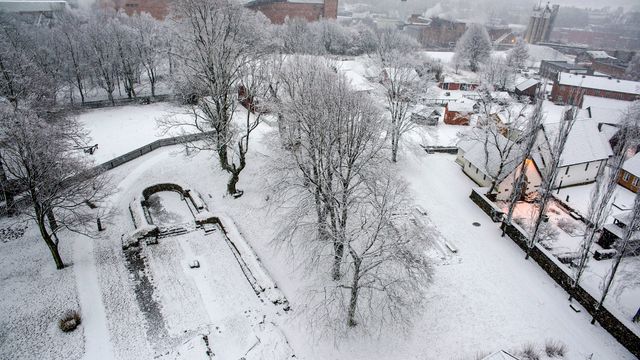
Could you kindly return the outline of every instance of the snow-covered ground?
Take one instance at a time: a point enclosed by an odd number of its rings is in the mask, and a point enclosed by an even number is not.
[[[92,157],[96,163],[102,163],[159,139],[181,134],[177,128],[167,132],[158,127],[157,121],[172,116],[185,117],[185,108],[168,103],[153,103],[148,105],[133,105],[104,108],[86,111],[77,115],[77,119],[89,133],[91,138],[90,145],[98,144],[98,148]],[[185,132],[190,129],[184,128]]]
[[[544,245],[556,257],[578,252],[585,232],[586,225],[580,221],[573,219],[561,205],[552,201],[547,213],[551,225],[557,232],[557,239],[548,242]],[[606,308],[612,312],[634,332],[640,333],[640,325],[630,321],[637,311],[640,288],[626,287],[618,275],[612,286],[611,295],[605,301]],[[611,268],[613,260],[595,260],[592,256],[581,280],[581,285],[597,299],[602,292],[601,285],[606,275]],[[520,202],[514,212],[514,218],[519,218],[526,224],[530,224],[537,214],[537,208],[529,203]],[[640,262],[640,257],[626,257],[622,262],[620,273],[636,268]],[[603,250],[599,244],[593,243],[591,251],[592,255],[597,250]],[[566,271],[571,274],[573,269],[566,265]],[[507,204],[502,204],[502,208],[506,210]],[[596,233],[596,242],[601,233]]]

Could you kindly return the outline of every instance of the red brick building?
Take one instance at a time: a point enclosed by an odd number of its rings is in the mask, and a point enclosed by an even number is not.
[[[613,77],[620,78],[624,78],[626,70],[626,66],[620,62],[606,61],[592,61],[591,68],[594,73],[599,72]]]
[[[261,12],[275,24],[283,24],[286,18],[301,18],[310,21],[316,21],[322,19],[336,19],[338,10],[338,0],[319,0],[315,2],[299,2],[284,0],[255,0],[245,5],[249,8]]]
[[[582,106],[582,99],[584,95],[629,101],[640,100],[640,82],[616,79],[608,77],[602,77],[583,75],[564,73],[560,73],[554,83],[551,95],[551,100],[556,103],[576,105]]]
[[[157,19],[163,19],[168,15],[170,7],[170,0],[99,0],[98,4],[102,8],[112,8],[118,11],[122,9],[129,15],[137,13],[147,12]]]
[[[454,101],[450,102],[445,106],[444,123],[450,125],[469,125],[471,117],[475,113],[476,109],[476,102],[472,100],[464,98]]]

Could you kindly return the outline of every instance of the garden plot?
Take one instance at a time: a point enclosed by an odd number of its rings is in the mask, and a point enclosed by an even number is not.
[[[175,191],[162,191],[150,195],[147,201],[147,208],[152,221],[156,225],[160,227],[168,227],[193,223],[194,219],[193,214],[185,200],[184,196]]]
[[[256,342],[254,328],[271,312],[267,305],[262,303],[252,289],[227,244],[222,231],[218,230],[210,235],[204,235],[200,232],[193,232],[185,235],[161,239],[157,245],[143,247],[141,252],[147,267],[147,274],[154,288],[153,292],[155,301],[159,304],[163,323],[153,326],[165,326],[170,337],[181,340],[207,328],[209,332],[209,345],[214,354],[224,359],[241,358]],[[199,267],[193,269],[194,260],[198,262]]]

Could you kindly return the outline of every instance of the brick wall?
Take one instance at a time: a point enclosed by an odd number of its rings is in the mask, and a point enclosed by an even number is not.
[[[617,78],[624,78],[626,69],[622,66],[614,64],[610,64],[602,62],[597,61],[593,61],[591,65],[592,71],[596,72],[600,72],[611,76]]]
[[[552,101],[567,104],[577,105],[582,106],[582,99],[584,95],[629,101],[640,99],[640,96],[633,94],[623,93],[597,89],[581,88],[565,85],[561,85],[556,81],[553,86],[551,96]]]
[[[292,18],[301,18],[310,21],[316,21],[322,18],[337,19],[338,0],[325,0],[324,4],[322,3],[300,3],[278,2],[251,5],[249,8],[261,12],[275,24],[282,24],[287,17]]]

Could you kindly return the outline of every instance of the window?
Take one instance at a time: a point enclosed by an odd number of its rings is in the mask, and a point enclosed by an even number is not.
[[[632,186],[637,187],[638,185],[639,179],[636,177],[634,177],[634,179],[632,183]]]
[[[623,179],[624,181],[628,182],[630,178],[630,174],[628,172],[624,172]]]
[[[585,167],[585,171],[587,171],[589,167],[589,164],[591,163],[587,163]]]
[[[567,175],[569,171],[570,166],[567,166],[565,173],[565,175]]]

